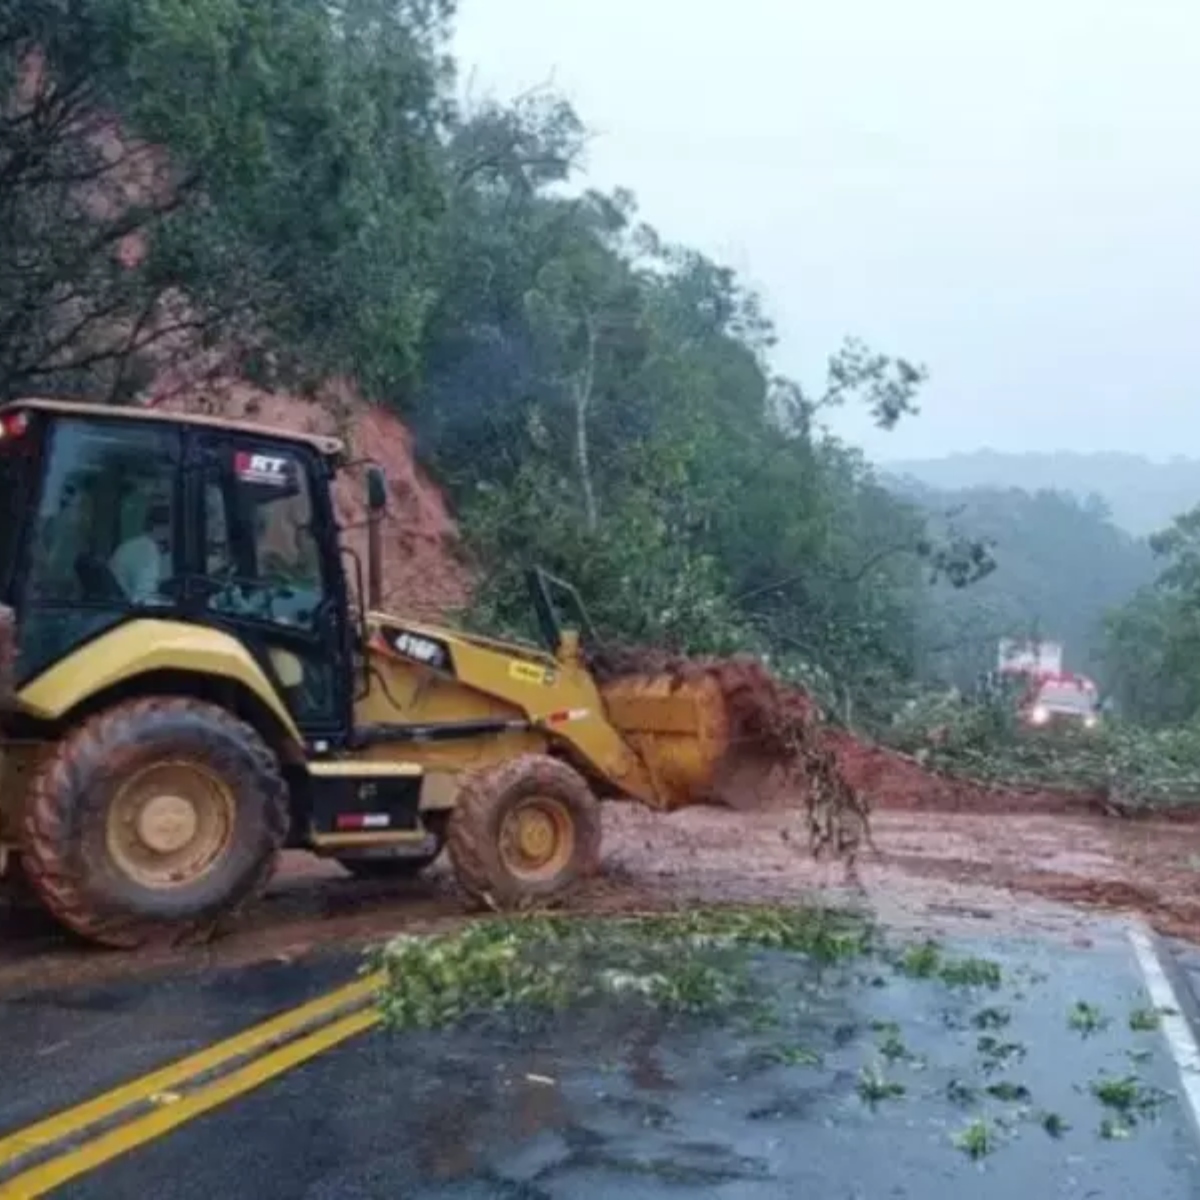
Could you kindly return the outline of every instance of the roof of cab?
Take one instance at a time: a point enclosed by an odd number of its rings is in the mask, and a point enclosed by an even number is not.
[[[233,431],[264,438],[302,443],[331,458],[345,458],[345,445],[340,439],[311,433],[206,415],[182,413],[137,406],[123,406],[35,397],[31,397],[0,404],[0,412],[21,409],[47,412],[60,415],[131,421],[145,421]]]

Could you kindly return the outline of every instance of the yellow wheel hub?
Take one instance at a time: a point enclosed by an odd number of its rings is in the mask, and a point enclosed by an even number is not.
[[[527,811],[518,817],[518,834],[521,853],[527,858],[533,860],[544,860],[552,854],[555,846],[556,830],[552,819],[545,813],[538,811]]]
[[[146,887],[161,889],[189,885],[205,875],[228,849],[233,839],[235,803],[227,784],[206,768],[191,762],[161,762],[136,772],[122,784],[109,809],[105,842],[114,864],[129,878]]]
[[[515,875],[533,880],[551,877],[561,871],[570,861],[574,852],[575,832],[570,813],[562,802],[552,797],[532,797],[522,801],[507,814],[502,826],[500,841],[501,854],[507,868]]]
[[[163,795],[151,798],[141,809],[137,819],[137,832],[143,844],[158,854],[171,854],[183,849],[196,835],[199,823],[195,807],[186,797]]]

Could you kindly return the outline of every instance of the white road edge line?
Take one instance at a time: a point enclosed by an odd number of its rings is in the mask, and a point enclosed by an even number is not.
[[[1190,1025],[1183,1013],[1183,1007],[1157,952],[1153,938],[1143,929],[1135,926],[1129,929],[1128,934],[1153,1005],[1160,1013],[1160,1027],[1177,1067],[1194,1122],[1200,1132],[1200,1051]]]

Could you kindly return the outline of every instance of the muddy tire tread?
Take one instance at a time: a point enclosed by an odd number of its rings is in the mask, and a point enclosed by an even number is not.
[[[289,825],[288,791],[274,754],[253,728],[215,705],[185,697],[147,697],[118,705],[91,717],[63,737],[33,779],[22,820],[22,868],[50,914],[84,939],[116,948],[134,948],[159,940],[182,941],[197,928],[237,915],[245,905],[261,895],[275,871]],[[85,764],[102,760],[105,748],[137,736],[147,724],[178,715],[200,715],[239,742],[252,754],[261,779],[269,782],[271,797],[264,814],[270,841],[275,847],[227,907],[205,920],[188,923],[155,921],[134,917],[115,917],[94,911],[86,893],[68,866],[68,830],[57,798],[75,790],[73,779]]]
[[[541,754],[526,754],[501,764],[469,774],[460,789],[449,823],[447,842],[451,861],[460,887],[475,905],[505,909],[520,907],[528,903],[563,899],[599,870],[601,853],[601,827],[599,803],[583,777],[562,761]],[[516,792],[556,796],[566,802],[575,820],[576,853],[566,881],[553,889],[552,893],[530,889],[508,876],[500,860],[493,821],[497,810],[506,797]]]

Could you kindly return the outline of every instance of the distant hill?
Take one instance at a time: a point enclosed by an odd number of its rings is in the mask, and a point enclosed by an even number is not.
[[[974,488],[1018,488],[1030,492],[1048,489],[1067,491],[1083,501],[1096,494],[1106,501],[1116,525],[1141,537],[1165,527],[1175,515],[1200,504],[1200,458],[1177,458],[1161,463],[1134,454],[1112,453],[1085,454],[1069,452],[1011,454],[984,450],[934,459],[880,463],[879,471],[886,476],[911,478],[936,489],[951,491]]]

